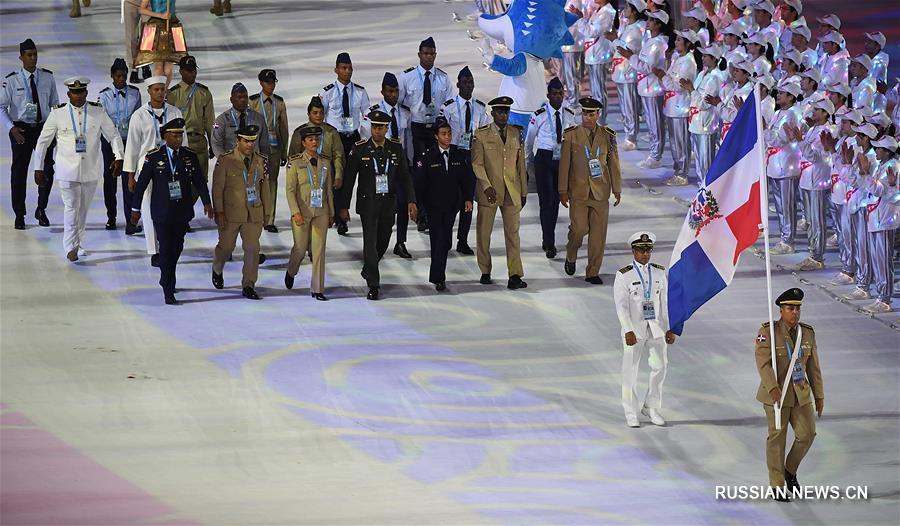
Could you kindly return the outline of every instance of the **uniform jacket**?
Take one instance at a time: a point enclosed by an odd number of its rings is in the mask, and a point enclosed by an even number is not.
[[[342,142],[336,128],[327,123],[323,122],[319,127],[324,131],[320,141],[319,154],[329,158],[332,166],[332,171],[333,181],[337,181],[342,180],[344,168],[344,162],[345,154]],[[292,134],[288,151],[289,157],[303,153],[304,149],[301,138],[300,130],[313,124],[307,122],[295,129]]]
[[[597,125],[591,139],[591,133],[585,126],[577,126],[565,131],[561,152],[558,189],[560,193],[568,194],[569,199],[573,201],[585,201],[589,200],[608,201],[610,194],[621,192],[621,175],[615,133],[609,127]],[[600,159],[604,174],[598,178],[591,178],[588,157],[585,151],[586,146],[591,157]],[[599,148],[599,157],[596,156]]]
[[[245,167],[242,156],[238,151],[234,150],[219,156],[213,174],[213,189],[212,196],[214,207],[217,213],[224,212],[226,221],[237,223],[262,223],[265,217],[270,217],[272,206],[266,170],[266,158],[254,151],[251,155],[250,169],[246,171],[247,181],[246,185],[244,180]],[[246,186],[256,187],[258,200],[255,205],[251,205],[247,202]]]
[[[266,122],[269,139],[269,144],[271,149],[285,152],[289,142],[288,116],[284,99],[279,95],[273,93],[270,101],[268,97],[263,98],[261,93],[250,95],[249,100],[250,107],[263,116]],[[265,108],[263,108],[263,101],[268,100],[265,104]],[[273,113],[273,102],[275,105],[275,110]]]
[[[415,203],[416,199],[409,168],[402,146],[397,141],[386,139],[379,159],[376,146],[371,138],[356,143],[350,152],[344,174],[344,186],[340,192],[343,198],[343,202],[339,203],[338,209],[349,209],[353,188],[358,178],[356,213],[360,213],[362,202],[373,199],[377,196],[376,189],[376,170],[375,165],[377,161],[379,170],[387,169],[388,182],[390,194],[397,194],[398,185],[402,185],[406,191],[408,203]]]
[[[208,88],[199,82],[195,82],[193,86],[189,86],[183,82],[179,82],[176,86],[170,88],[166,98],[169,103],[179,108],[185,120],[185,131],[187,137],[198,135],[208,137],[211,141],[215,116],[213,98]],[[197,154],[204,155],[204,151]],[[193,89],[193,95],[190,94]]]
[[[774,326],[777,370],[777,384],[771,361],[771,347],[769,322],[764,323],[758,333],[755,350],[756,363],[761,380],[757,394],[757,400],[766,405],[773,405],[770,391],[776,387],[782,388],[790,363],[790,358],[785,345],[785,337],[788,333],[787,325],[779,319]],[[784,407],[801,406],[812,402],[810,394],[816,399],[824,399],[824,389],[817,350],[814,329],[810,326],[802,322],[802,339],[801,343],[802,357],[797,359],[801,362],[807,380],[799,384],[789,380],[788,392],[784,397]]]
[[[556,111],[547,101],[542,106],[532,114],[526,134],[525,147],[527,158],[532,160],[536,149],[543,149],[552,151],[557,141],[556,135],[555,114],[558,111],[560,115],[561,130],[560,143],[561,143],[563,131],[577,124],[575,113],[569,108],[562,107]]]
[[[429,211],[443,211],[458,210],[462,202],[473,200],[475,188],[475,176],[470,164],[466,162],[466,152],[450,144],[449,153],[449,169],[445,168],[443,157],[439,146],[433,146],[421,154],[415,165],[415,183],[419,204]]]
[[[399,103],[407,106],[410,110],[413,122],[422,123],[429,123],[434,121],[443,102],[450,98],[453,92],[450,81],[446,73],[439,68],[434,67],[430,70],[431,94],[431,102],[434,107],[434,113],[430,118],[426,114],[427,107],[424,103],[424,82],[425,70],[419,65],[407,69],[397,77],[400,91]]]
[[[201,170],[197,154],[183,145],[174,155],[175,173],[173,177],[168,159],[167,146],[149,151],[138,178],[132,204],[132,210],[140,211],[143,198],[148,185],[152,182],[151,203],[151,218],[154,222],[171,223],[188,223],[194,216],[192,185],[196,188],[204,205],[210,205],[211,201],[205,177]],[[174,179],[180,182],[182,199],[174,200],[170,199],[168,183]]]
[[[718,96],[726,75],[724,71],[714,68],[710,70],[701,70],[693,82],[694,90],[691,94],[690,108],[688,113],[689,131],[694,134],[703,135],[718,134],[721,122],[716,106],[705,103],[705,96],[710,95]]]
[[[493,123],[475,130],[472,153],[472,167],[477,180],[476,184],[475,197],[480,206],[498,206],[503,204],[508,192],[514,206],[521,208],[521,198],[527,195],[528,187],[524,150],[520,141],[520,128],[508,124],[506,133],[507,137],[506,142],[502,141],[497,125]],[[484,192],[487,188],[495,188],[497,202],[490,204]]]
[[[619,270],[615,275],[614,288],[614,301],[616,310],[621,326],[621,332],[623,336],[628,332],[634,332],[637,339],[663,338],[669,329],[667,293],[667,274],[664,266],[653,263],[644,266],[638,265],[645,285],[652,279],[650,291],[655,310],[656,320],[644,320],[643,313],[644,289],[634,263]]]
[[[114,124],[99,103],[87,102],[80,108],[71,107],[77,129],[73,129],[69,103],[60,104],[52,110],[46,120],[37,143],[34,165],[42,168],[47,150],[55,138],[57,143],[56,152],[55,178],[60,181],[68,181],[85,183],[99,181],[103,173],[103,158],[100,141],[101,136],[111,144],[115,158],[120,161],[123,157],[123,146],[121,138]],[[86,140],[86,153],[75,153],[75,136],[83,132]],[[82,129],[85,110],[87,114],[87,131]]]
[[[688,117],[691,104],[691,92],[683,89],[680,84],[680,80],[684,79],[694,83],[697,73],[697,65],[692,52],[684,55],[673,55],[673,60],[667,71],[666,75],[662,80],[664,90],[664,105],[663,112],[666,117],[681,118]]]
[[[777,110],[770,125],[764,132],[764,136],[767,148],[767,175],[774,179],[779,179],[799,176],[801,155],[799,142],[788,136],[784,129],[786,124],[800,128],[803,133],[806,127],[802,119],[799,108],[794,105],[789,108]]]
[[[637,73],[638,93],[640,97],[654,97],[663,95],[663,89],[661,81],[653,72],[654,68],[665,69],[666,63],[666,51],[668,47],[668,38],[664,35],[659,35],[645,41],[639,53],[635,53],[629,60],[632,66]]]
[[[299,213],[306,220],[320,216],[334,217],[334,210],[332,164],[325,155],[319,155],[317,159],[318,167],[312,167],[309,163],[309,156],[304,152],[290,157],[286,167],[287,171],[286,187],[287,199],[292,215]],[[312,175],[315,188],[319,188],[324,175],[322,207],[314,208],[310,206],[310,198],[312,189],[308,167],[312,169]]]
[[[399,141],[404,150],[407,155],[407,160],[410,161],[413,151],[413,141],[411,129],[411,114],[409,108],[404,105],[398,104],[392,108],[382,100],[380,103],[370,107],[368,111],[379,110],[389,115],[394,111],[395,117],[397,121],[398,131],[398,136],[395,137],[392,133],[390,124],[388,124],[387,131],[387,137]],[[366,115],[361,119],[360,134],[362,139],[367,139],[371,137],[371,123]]]
[[[121,91],[112,86],[107,86],[100,91],[97,102],[100,103],[120,132],[120,136],[124,143],[127,139],[129,122],[131,117],[135,111],[139,110],[142,104],[142,100],[140,90],[133,85],[127,84]]]

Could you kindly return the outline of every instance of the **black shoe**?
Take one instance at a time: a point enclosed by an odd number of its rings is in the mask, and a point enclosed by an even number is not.
[[[36,209],[35,214],[35,219],[37,219],[40,226],[45,227],[50,226],[50,223],[43,209]]]
[[[471,248],[467,243],[463,241],[459,241],[456,248],[456,251],[464,255],[474,255],[474,251]]]
[[[574,275],[575,271],[575,262],[569,262],[567,259],[564,264],[564,269],[566,274],[570,276]]]
[[[480,284],[485,285],[489,285],[493,283],[491,279],[491,275],[488,273],[484,274],[482,274],[480,280],[479,279]]]
[[[585,281],[591,284],[596,285],[601,285],[603,284],[603,280],[598,276],[591,276],[593,277],[589,277],[585,278]]]
[[[132,84],[138,84],[142,82],[143,80],[139,77],[138,72],[137,70],[132,70],[130,74],[129,81]]]
[[[379,298],[379,291],[378,287],[369,287],[369,289],[367,295],[367,299],[370,300],[378,300]]]
[[[212,283],[216,289],[223,289],[224,285],[224,278],[222,274],[218,274],[213,269],[212,274]]]
[[[193,233],[193,230],[189,223],[186,228],[185,233]]]
[[[159,259],[159,255],[158,253],[151,255],[151,266],[154,267],[159,268],[160,266]]]
[[[284,282],[287,289],[292,289],[294,285],[294,281],[295,281],[293,276],[290,276],[287,272],[285,273]]]
[[[779,491],[783,488],[772,488],[774,492],[774,500],[780,502],[792,502],[792,499],[790,497],[790,490],[785,491],[782,495],[781,491]]]
[[[436,291],[442,291],[446,290],[446,283],[443,281],[439,281],[441,282],[436,283],[435,287]]]
[[[548,247],[550,248],[545,249],[545,254],[547,259],[553,259],[557,256],[557,252],[558,253],[556,248],[552,246]]]
[[[24,217],[16,217],[14,225],[15,230],[25,230],[25,222]]]
[[[130,236],[136,234],[138,231],[138,227],[130,223],[126,223],[125,232],[126,235]]]
[[[800,491],[800,486],[797,479],[796,474],[792,474],[785,469],[784,476],[785,474],[785,483],[787,487],[789,492]]]
[[[115,219],[109,219],[106,224],[105,227],[106,230],[112,231],[117,229],[117,227]]]
[[[407,250],[404,243],[397,243],[393,249],[393,253],[398,256],[405,259],[411,259],[412,257]]]
[[[338,235],[343,236],[347,236],[348,234],[348,228],[346,224],[339,224],[337,227],[337,231]]]
[[[509,277],[507,288],[512,290],[519,289],[527,287],[527,283],[522,280],[520,276],[514,275]]]
[[[311,293],[311,297],[319,301],[326,301],[329,299],[322,293]]]
[[[242,291],[242,296],[248,299],[255,300],[261,300],[260,296],[256,292],[253,287],[244,287]]]
[[[266,262],[267,258],[266,254],[260,253],[258,259],[258,264],[261,265]]]
[[[181,303],[175,298],[174,294],[166,294],[165,297],[165,304],[170,305],[178,305]]]
[[[277,227],[273,224],[269,225],[265,225],[265,230],[270,233],[277,233],[279,232]]]

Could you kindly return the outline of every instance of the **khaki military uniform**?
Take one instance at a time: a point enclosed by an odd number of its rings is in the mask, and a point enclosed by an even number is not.
[[[323,129],[323,133],[320,137],[320,155],[329,158],[332,166],[333,183],[336,184],[343,179],[344,158],[345,158],[343,145],[339,133],[336,128],[324,122],[318,126]],[[288,158],[305,152],[300,134],[300,130],[313,125],[307,122],[295,129],[292,134],[288,151]]]
[[[334,207],[332,187],[333,183],[330,159],[322,155],[318,157],[318,164],[322,172],[309,165],[309,156],[305,152],[290,157],[287,165],[286,194],[292,216],[291,224],[294,242],[287,267],[287,273],[292,277],[297,275],[301,262],[309,249],[312,253],[312,271],[310,293],[324,293],[325,257],[326,238],[331,219],[334,215]],[[311,188],[323,188],[322,206],[314,208],[310,206]],[[304,224],[298,226],[292,217],[300,213],[304,220]],[[312,184],[308,168],[312,170]]]
[[[266,224],[274,224],[278,185],[278,177],[282,160],[287,158],[287,149],[289,138],[288,118],[284,99],[276,94],[263,100],[261,94],[257,93],[249,97],[249,104],[251,108],[263,115],[266,121],[270,147],[268,155],[269,163],[269,172],[268,181],[272,203],[271,216],[266,217]]]
[[[212,194],[213,206],[217,213],[225,213],[224,224],[219,227],[219,240],[214,253],[213,270],[220,275],[235,246],[238,234],[240,234],[244,253],[242,287],[253,287],[257,279],[259,262],[260,245],[259,241],[265,218],[270,216],[272,205],[265,174],[266,158],[255,151],[250,155],[250,168],[245,170],[244,157],[236,150],[227,152],[218,158],[213,174]],[[257,202],[251,205],[248,200],[246,187],[256,187]],[[245,171],[247,176],[246,184],[244,177]]]
[[[605,250],[609,211],[610,194],[621,192],[621,176],[617,149],[614,132],[607,127],[598,125],[593,132],[584,126],[574,126],[566,130],[563,137],[559,167],[559,194],[568,194],[570,223],[566,248],[566,261],[575,262],[584,237],[588,235],[588,262],[586,269],[586,278],[598,276]],[[591,177],[588,156],[599,160],[604,175],[595,178]]]
[[[204,84],[195,82],[196,90],[191,94],[192,86],[181,82],[169,90],[167,97],[167,102],[179,108],[185,121],[185,137],[187,144],[197,155],[202,176],[208,182],[209,172],[209,141],[212,136],[212,130],[215,117],[212,94]],[[195,192],[194,203],[198,196]]]
[[[478,210],[476,222],[477,252],[477,261],[482,273],[488,275],[491,271],[490,241],[497,209],[500,208],[503,222],[507,261],[509,276],[525,276],[521,260],[519,231],[522,200],[527,194],[528,181],[525,166],[525,156],[520,137],[520,129],[512,125],[507,125],[506,142],[502,140],[499,128],[493,123],[476,129],[472,149],[472,164],[476,179],[475,198],[478,204]],[[489,188],[496,190],[496,201],[490,204],[484,192]]]
[[[774,326],[777,369],[777,379],[772,367],[769,324],[765,323],[760,329],[756,340],[755,357],[761,380],[756,399],[763,403],[768,421],[768,433],[766,453],[770,485],[774,487],[784,486],[784,470],[796,474],[800,463],[809,449],[816,434],[813,399],[824,399],[824,390],[814,331],[811,326],[802,323],[801,361],[805,377],[803,382],[797,383],[790,381],[781,411],[782,430],[776,430],[774,408],[770,393],[776,386],[782,388],[791,361],[785,343],[786,338],[793,342],[796,337],[797,328],[789,332],[786,324],[779,319]],[[785,450],[788,422],[794,430],[795,440],[785,461]]]

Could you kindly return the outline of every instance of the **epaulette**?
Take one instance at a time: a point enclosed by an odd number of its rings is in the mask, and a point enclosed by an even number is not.
[[[303,154],[304,153],[299,153],[289,156],[289,161],[292,161],[300,158]]]
[[[618,270],[618,272],[624,274],[632,270],[633,269],[633,265],[628,265]]]
[[[770,324],[771,323],[767,321],[762,324],[761,328],[769,327]]]
[[[411,67],[410,67],[403,71],[405,72],[402,73],[407,73],[414,70],[415,68],[415,66]]]
[[[355,145],[357,145],[357,146],[365,144],[368,140],[369,139],[363,139],[361,140],[356,142]]]
[[[127,84],[126,87],[133,90],[138,91],[139,91],[139,87],[138,89],[136,86],[129,84]]]
[[[534,114],[535,115],[539,115],[545,112],[545,107],[542,106],[542,107],[535,111]]]
[[[90,105],[98,107],[102,107],[102,105],[98,102],[87,101],[89,102],[86,102]]]
[[[15,70],[14,72],[9,73],[5,78],[9,78],[15,76],[16,74]]]
[[[43,71],[52,75],[54,73],[50,70],[45,68],[39,68]]]
[[[220,159],[225,156],[229,155],[234,152],[234,149],[233,149],[225,151],[221,156],[217,157]]]
[[[516,129],[520,131],[522,131],[524,128],[522,126],[514,124],[507,124],[508,127]]]
[[[182,84],[180,82],[173,87],[168,89],[169,94],[170,93],[174,91],[179,90]]]
[[[183,149],[189,152],[196,154],[196,152],[189,147],[185,146],[181,146],[181,149]]]
[[[405,105],[401,104],[399,106],[403,109],[408,110],[406,111],[411,111],[409,107]]]
[[[256,94],[250,95],[249,100],[257,100],[260,98],[260,94],[258,93],[254,93]]]
[[[150,150],[146,153],[146,157],[148,157],[153,154],[159,151],[161,147],[157,147]]]
[[[397,144],[401,144],[401,142],[399,138],[387,137],[387,141],[388,140]]]
[[[283,97],[277,94],[273,94],[273,95],[276,100],[280,100],[282,101],[284,100]]]
[[[660,270],[666,270],[666,268],[665,266],[654,263],[650,263],[650,266],[656,268]]]
[[[109,91],[111,88],[108,86],[104,88],[99,92],[102,93]]]
[[[445,73],[442,69],[436,67],[435,70],[436,70],[444,74],[445,75],[446,75],[446,71]]]
[[[575,112],[570,108],[565,108],[564,110],[572,115],[575,115]]]
[[[66,103],[61,103],[54,107],[57,108],[62,108],[66,106],[68,104]]]
[[[256,154],[263,158],[263,160],[267,161],[268,159],[268,155],[264,154],[260,152],[256,152]]]
[[[616,132],[607,126],[602,126],[602,127],[607,133],[613,137],[617,136],[616,135]]]
[[[443,106],[447,106],[452,104],[454,101],[454,99],[449,99],[443,103]]]
[[[478,128],[476,129],[479,130],[486,130],[490,128],[490,124],[487,124]]]
[[[358,84],[354,83],[352,83],[354,87],[364,90],[365,90],[364,86],[362,86]]]
[[[486,104],[483,102],[477,99],[476,98],[475,102],[480,105],[484,107],[486,107]]]
[[[814,331],[813,327],[805,323],[801,322],[799,322],[799,326],[800,325],[805,329],[812,331]]]
[[[372,106],[368,109],[371,111],[377,110],[380,106],[381,105],[377,104]]]
[[[564,133],[575,129],[577,128],[577,125],[573,125],[564,129]]]
[[[333,83],[326,85],[323,89],[324,91],[328,91],[333,88],[334,88],[334,83]]]

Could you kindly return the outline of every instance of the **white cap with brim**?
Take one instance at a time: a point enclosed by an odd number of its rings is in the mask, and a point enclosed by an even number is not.
[[[775,85],[775,81],[774,77],[770,74],[767,74],[760,76],[755,79],[757,83],[767,87],[770,91]]]
[[[639,12],[645,11],[647,6],[646,7],[646,2],[643,0],[627,0],[627,3],[631,5]]]
[[[640,231],[631,235],[628,239],[629,246],[636,247],[651,247],[655,244],[656,236],[652,232],[646,231]]]
[[[82,76],[74,76],[64,80],[64,85],[71,91],[78,91],[86,89],[88,84],[90,83],[90,79],[86,77]]]
[[[843,45],[844,38],[839,32],[832,31],[827,34],[818,38],[819,43],[825,44],[823,43],[831,42],[835,43],[839,45]]]
[[[805,25],[798,25],[789,29],[793,34],[797,34],[803,36],[807,41],[807,42],[811,40],[811,30]]]
[[[813,105],[814,108],[821,109],[825,111],[830,115],[834,115],[835,109],[834,105],[829,99],[825,98],[815,102]]]
[[[721,58],[723,50],[720,46],[714,44],[707,47],[701,48],[700,51],[703,54],[712,56],[716,58],[717,60]]]
[[[695,32],[691,30],[687,30],[683,31],[675,30],[675,34],[687,40],[696,45],[700,42],[700,38]]]
[[[796,11],[798,15],[802,14],[803,6],[801,0],[784,0],[785,4],[791,7]]]
[[[873,64],[871,59],[868,55],[860,54],[853,58],[850,62],[855,62],[860,64],[865,67],[867,71],[871,71]]]
[[[164,75],[156,75],[158,76],[153,76],[145,80],[145,84],[149,87],[153,85],[158,84],[168,85],[168,78]]]
[[[867,136],[871,139],[877,138],[878,132],[874,125],[868,123],[852,127],[852,130],[857,133],[861,133]]]
[[[840,18],[833,14],[829,14],[825,16],[815,19],[821,24],[828,25],[835,28],[835,29],[840,30],[841,26],[841,22]]]
[[[881,48],[884,48],[886,44],[886,38],[884,34],[880,32],[876,32],[874,33],[865,33],[866,38],[875,42],[878,43]]]
[[[898,144],[897,140],[889,135],[887,135],[871,143],[873,146],[879,148],[884,148],[893,152],[897,152]]]
[[[706,13],[704,9],[700,7],[695,8],[690,10],[684,13],[683,17],[688,17],[693,18],[702,22],[706,22],[707,18],[708,18]]]
[[[784,82],[778,86],[777,90],[786,92],[792,94],[795,98],[800,96],[802,93],[802,89],[798,83],[788,81],[790,82]]]
[[[752,5],[752,10],[762,10],[774,15],[775,10],[775,6],[768,0],[764,0]]]
[[[667,24],[669,21],[669,15],[665,11],[661,10],[657,10],[655,11],[647,13],[648,18],[653,18],[659,20],[663,24]]]
[[[846,97],[850,96],[851,90],[849,85],[840,83],[842,84],[834,84],[826,87],[826,91],[838,93]]]
[[[799,73],[799,76],[802,77],[808,78],[812,80],[818,84],[821,82],[821,73],[816,69],[809,69]]]

